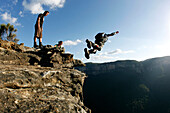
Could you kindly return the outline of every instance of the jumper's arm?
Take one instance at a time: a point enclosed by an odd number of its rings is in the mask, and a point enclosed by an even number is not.
[[[117,32],[113,32],[110,34],[105,34],[109,37],[110,36],[112,36],[119,33],[119,31],[115,31]]]

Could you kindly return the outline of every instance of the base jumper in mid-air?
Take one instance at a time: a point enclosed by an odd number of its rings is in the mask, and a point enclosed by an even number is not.
[[[107,43],[108,37],[109,37],[119,33],[119,31],[117,31],[110,34],[107,34],[103,32],[104,33],[98,33],[95,37],[95,43],[92,42],[87,39],[86,40],[87,46],[90,50],[89,51],[86,47],[84,50],[85,54],[85,56],[88,60],[90,58],[90,54],[94,54],[98,51],[96,50],[101,51],[102,48],[105,43],[106,41]]]

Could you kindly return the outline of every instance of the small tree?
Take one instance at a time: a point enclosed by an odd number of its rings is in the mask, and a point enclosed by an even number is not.
[[[7,25],[3,24],[0,25],[0,39],[5,40],[12,41],[16,43],[20,40],[16,38],[16,34],[13,32],[17,32],[17,28],[16,30],[12,24],[11,26],[9,22]]]

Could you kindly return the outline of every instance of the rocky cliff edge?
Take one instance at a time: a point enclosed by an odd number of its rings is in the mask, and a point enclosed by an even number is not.
[[[59,50],[51,46],[45,46],[41,49],[36,49],[27,47],[23,44],[18,44],[11,42],[0,40],[0,103],[1,109],[0,107],[0,112],[22,112],[51,113],[49,112],[58,113],[89,113],[92,111],[84,105],[83,100],[83,92],[82,87],[83,89],[84,80],[87,76],[80,71],[74,69],[75,66],[82,66],[86,65],[79,60],[73,59],[73,55],[71,54],[64,53],[64,50]]]

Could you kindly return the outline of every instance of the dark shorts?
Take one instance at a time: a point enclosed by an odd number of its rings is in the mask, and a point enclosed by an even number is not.
[[[42,28],[37,28],[39,27],[35,26],[35,32],[34,37],[41,38],[42,38]]]

